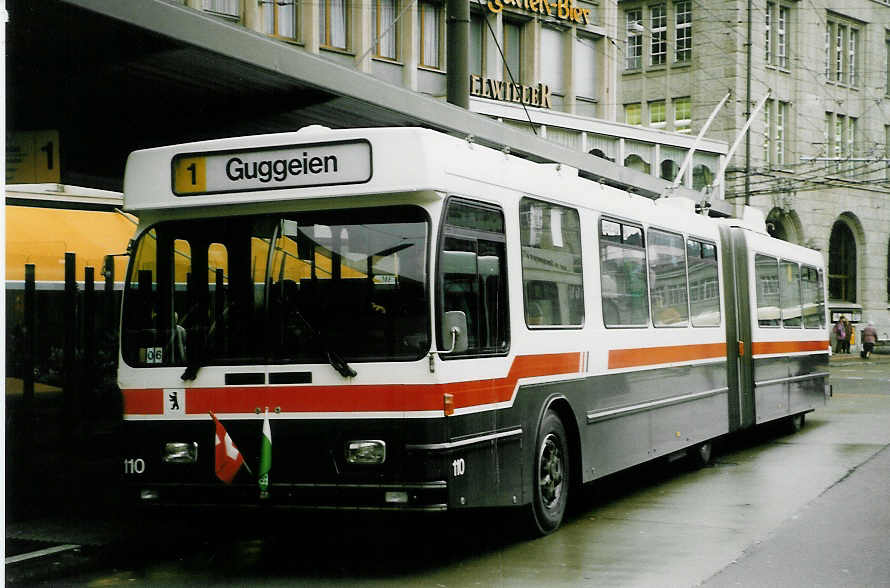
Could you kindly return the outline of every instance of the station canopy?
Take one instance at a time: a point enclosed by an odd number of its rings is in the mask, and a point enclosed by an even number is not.
[[[58,130],[61,166],[59,183],[120,191],[127,154],[137,149],[214,138],[291,131],[316,123],[334,128],[396,126],[421,126],[460,136],[540,162],[559,162],[579,169],[582,175],[653,198],[665,192],[667,182],[534,136],[530,130],[514,128],[425,95],[383,81],[222,19],[171,0],[7,0],[7,129],[14,131]],[[673,194],[699,199],[700,195],[682,188]]]

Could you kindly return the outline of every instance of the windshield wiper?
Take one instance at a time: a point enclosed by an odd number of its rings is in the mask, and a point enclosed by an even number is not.
[[[310,335],[321,343],[323,352],[329,363],[340,375],[346,378],[355,377],[358,373],[335,351],[327,348],[326,340],[305,318],[298,310],[294,309],[293,312],[304,325],[309,332]]]

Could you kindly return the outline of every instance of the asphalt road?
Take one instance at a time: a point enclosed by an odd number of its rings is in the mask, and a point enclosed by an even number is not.
[[[805,429],[795,435],[774,427],[733,438],[717,448],[712,466],[694,471],[681,463],[658,462],[597,482],[557,533],[531,542],[509,531],[512,513],[479,513],[449,521],[437,517],[396,519],[350,514],[229,516],[223,513],[160,517],[118,513],[113,517],[57,517],[6,525],[7,584],[128,585],[235,584],[239,585],[534,586],[890,586],[890,356],[866,364],[853,357],[832,360],[833,396],[826,406],[809,415]],[[12,551],[24,555],[46,548],[63,550],[18,562],[8,561]]]

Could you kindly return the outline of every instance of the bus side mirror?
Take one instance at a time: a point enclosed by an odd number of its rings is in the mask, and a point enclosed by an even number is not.
[[[462,311],[446,311],[442,323],[442,336],[443,344],[451,347],[438,353],[440,354],[461,353],[467,350],[468,346],[467,327],[467,323],[466,314]]]

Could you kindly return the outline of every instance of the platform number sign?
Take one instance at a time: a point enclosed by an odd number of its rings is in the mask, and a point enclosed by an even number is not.
[[[42,131],[25,131],[11,132],[7,133],[6,150],[6,184],[34,183],[61,183],[60,166],[59,132],[55,130],[44,130]]]

